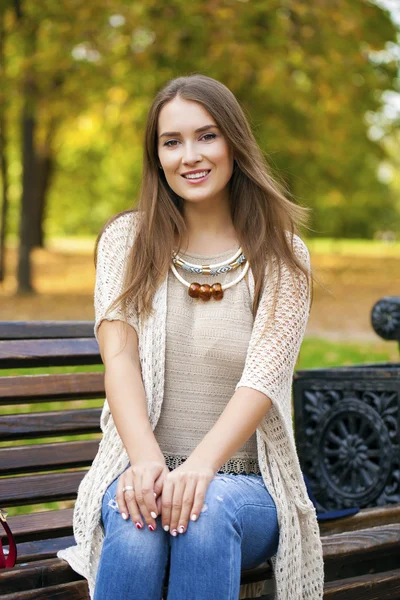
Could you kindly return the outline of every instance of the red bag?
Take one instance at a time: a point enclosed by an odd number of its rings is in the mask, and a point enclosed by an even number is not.
[[[4,551],[0,535],[0,569],[7,568],[15,566],[17,556],[17,552],[16,543],[14,537],[8,524],[6,521],[7,513],[0,508],[0,521],[7,535],[9,549],[7,555]]]

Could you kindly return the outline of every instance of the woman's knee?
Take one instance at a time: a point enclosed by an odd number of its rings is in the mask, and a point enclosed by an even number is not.
[[[159,565],[165,565],[168,556],[169,548],[168,540],[164,531],[159,527],[153,532],[147,529],[139,530],[137,529],[131,519],[124,521],[118,513],[108,518],[108,524],[103,544],[102,552],[113,556],[113,560],[121,565],[126,563],[131,567],[134,565],[145,573]]]
[[[137,529],[130,516],[126,521],[121,515],[115,496],[116,484],[111,484],[104,495],[102,502],[102,519],[105,537],[104,542],[106,548],[112,548],[112,551],[124,556],[131,556],[138,552],[145,559],[147,554],[150,561],[155,560],[157,555],[163,558],[163,555],[168,552],[168,541],[165,533],[161,527],[161,523],[157,524],[156,531],[151,531],[145,526],[142,530]]]
[[[202,508],[196,521],[189,520],[186,532],[171,540],[172,544],[180,543],[182,545],[192,544],[194,548],[199,548],[199,546],[208,545],[220,537],[222,531],[226,532],[230,528],[232,528],[234,519],[232,505],[227,494],[226,487],[219,478],[214,478],[210,483],[207,489]]]

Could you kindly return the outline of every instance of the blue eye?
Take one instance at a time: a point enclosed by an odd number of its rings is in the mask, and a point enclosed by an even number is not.
[[[204,134],[201,139],[203,138],[207,138],[207,137],[211,136],[211,139],[213,139],[217,137],[217,135],[213,133],[207,133],[209,134]],[[163,145],[167,147],[174,147],[169,144],[173,143],[178,141],[177,140],[170,140],[166,142]]]

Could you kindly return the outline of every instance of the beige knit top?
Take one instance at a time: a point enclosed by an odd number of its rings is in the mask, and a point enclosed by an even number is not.
[[[224,298],[219,301],[212,299],[206,302],[189,297],[187,289],[169,269],[167,287],[168,303],[167,307],[164,399],[160,416],[154,433],[169,468],[172,469],[183,463],[213,426],[235,392],[235,387],[242,374],[254,319],[252,314],[250,294],[246,277],[224,292]],[[239,473],[244,472],[260,473],[258,462],[256,432],[221,468],[219,472]],[[225,285],[239,276],[244,267],[215,276],[191,274],[177,266],[177,271],[186,281],[212,284],[218,282]],[[219,263],[235,255],[236,247],[212,256],[179,251],[179,255],[190,263],[201,265]]]

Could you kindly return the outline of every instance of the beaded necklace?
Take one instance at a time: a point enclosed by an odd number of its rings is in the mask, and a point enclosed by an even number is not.
[[[240,247],[233,256],[220,263],[207,265],[196,265],[184,260],[175,252],[170,266],[172,271],[179,281],[188,288],[188,295],[193,298],[199,298],[206,302],[212,297],[216,300],[222,300],[225,290],[235,285],[244,278],[250,265]],[[178,273],[175,264],[190,273],[205,274],[213,276],[236,269],[245,262],[243,270],[239,276],[234,280],[227,284],[222,285],[218,283],[211,285],[205,283],[203,284],[196,282],[189,283]]]

